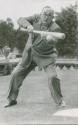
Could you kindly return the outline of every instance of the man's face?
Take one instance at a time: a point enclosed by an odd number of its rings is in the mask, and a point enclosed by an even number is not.
[[[50,10],[52,9],[46,8],[45,7],[42,11],[41,16],[41,20],[43,23],[50,24],[52,21],[54,17],[54,13]]]

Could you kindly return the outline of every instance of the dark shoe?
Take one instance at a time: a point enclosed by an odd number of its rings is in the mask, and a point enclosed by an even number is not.
[[[17,101],[15,100],[13,100],[4,106],[5,108],[13,106],[17,104]]]

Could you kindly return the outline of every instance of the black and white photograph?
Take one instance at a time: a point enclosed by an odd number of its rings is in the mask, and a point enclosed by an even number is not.
[[[77,0],[0,0],[0,125],[59,125],[66,125],[64,124],[73,125],[78,124],[78,4]]]

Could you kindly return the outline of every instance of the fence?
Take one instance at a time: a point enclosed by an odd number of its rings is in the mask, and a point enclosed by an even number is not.
[[[56,61],[56,67],[59,67],[61,69],[65,68],[70,69],[71,67],[75,69],[77,69],[78,67],[78,59],[70,59],[58,58]],[[18,64],[19,60],[12,60],[8,61],[8,64],[5,59],[4,61],[0,62],[0,74],[2,74],[6,75],[11,73],[14,67]],[[43,70],[38,68],[38,67],[34,70],[38,71]]]

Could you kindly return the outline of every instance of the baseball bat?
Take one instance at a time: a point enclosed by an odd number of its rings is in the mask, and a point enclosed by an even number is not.
[[[65,34],[63,33],[58,32],[54,32],[42,31],[33,30],[33,33],[39,34],[43,35],[48,36],[48,35],[56,38],[57,39],[64,39],[65,38]],[[21,30],[29,32],[27,30],[28,25],[29,26],[33,27],[32,26],[25,18],[19,18],[18,22],[17,22],[21,28]]]

